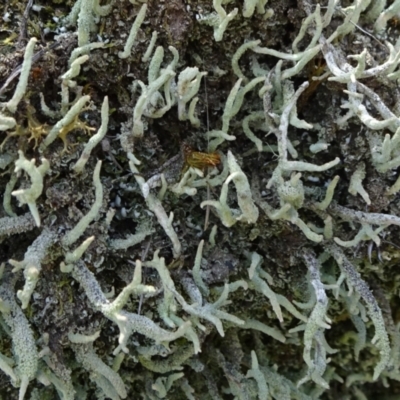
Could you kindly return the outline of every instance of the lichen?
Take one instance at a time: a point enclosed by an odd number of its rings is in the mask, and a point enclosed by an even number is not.
[[[293,399],[381,398],[400,394],[400,338],[398,316],[400,280],[398,274],[400,210],[398,205],[400,153],[400,78],[399,1],[337,0],[312,1],[272,0],[198,0],[142,1],[54,0],[56,6],[27,3],[26,7],[13,0],[0,5],[0,60],[0,184],[4,191],[0,219],[0,331],[1,397],[25,399],[141,398],[150,399]]]

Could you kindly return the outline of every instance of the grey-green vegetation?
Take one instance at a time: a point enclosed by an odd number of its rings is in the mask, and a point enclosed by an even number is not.
[[[399,271],[400,180],[397,170],[400,166],[400,0],[168,0],[60,0],[29,2],[11,0],[0,3],[0,191],[3,195],[0,220],[0,399],[239,399],[392,399],[400,397],[400,277]]]

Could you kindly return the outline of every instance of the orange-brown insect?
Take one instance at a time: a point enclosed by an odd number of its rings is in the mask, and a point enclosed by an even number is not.
[[[31,70],[31,76],[33,80],[37,80],[43,76],[43,69],[41,67],[37,66],[38,67],[33,67]]]
[[[219,165],[221,162],[220,156],[217,152],[207,153],[199,152],[195,151],[186,143],[182,144],[182,149],[184,161],[184,167],[183,172],[185,172],[191,167],[203,170],[208,167],[213,167]]]

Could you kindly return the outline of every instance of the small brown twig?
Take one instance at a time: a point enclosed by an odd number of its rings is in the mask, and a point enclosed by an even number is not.
[[[23,42],[27,42],[27,23],[29,16],[29,14],[33,4],[33,0],[28,0],[26,7],[22,16],[20,28],[20,33],[18,38],[17,47],[18,48],[24,47],[23,46]]]

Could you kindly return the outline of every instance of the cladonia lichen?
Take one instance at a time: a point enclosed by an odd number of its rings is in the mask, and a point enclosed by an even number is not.
[[[192,1],[76,0],[22,5],[12,0],[0,3],[0,164],[3,199],[0,214],[0,342],[1,398],[36,399],[204,399],[288,400],[394,398],[400,391],[400,336],[397,318],[400,281],[398,272],[400,211],[398,203],[400,154],[400,55],[399,0],[299,1],[235,0]]]

